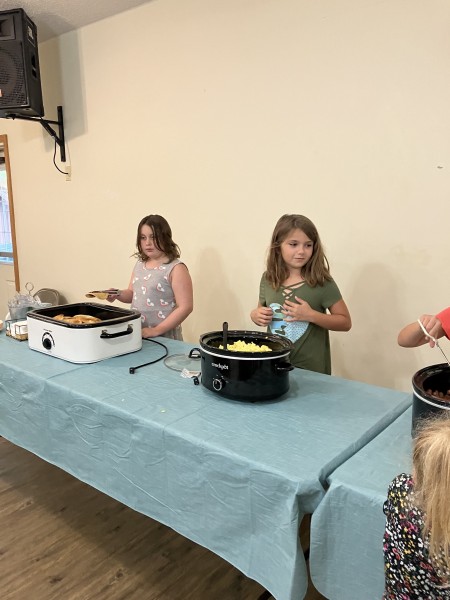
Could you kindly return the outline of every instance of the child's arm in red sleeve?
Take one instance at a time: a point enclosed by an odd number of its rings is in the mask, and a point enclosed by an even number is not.
[[[442,311],[438,314],[435,316],[438,318],[442,325],[442,327],[445,333],[446,337],[450,339],[450,306]]]

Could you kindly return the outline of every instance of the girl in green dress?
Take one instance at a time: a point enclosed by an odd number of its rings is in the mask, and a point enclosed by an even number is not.
[[[251,319],[256,325],[266,327],[269,332],[285,336],[293,343],[294,347],[290,357],[290,363],[297,367],[331,375],[331,363],[329,331],[348,331],[351,327],[351,317],[337,285],[331,276],[328,263],[316,227],[307,217],[300,215],[284,215],[278,220],[273,233],[268,257],[266,270],[261,279],[258,305],[251,313]]]

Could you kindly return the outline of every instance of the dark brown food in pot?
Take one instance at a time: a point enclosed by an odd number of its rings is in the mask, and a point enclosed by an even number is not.
[[[445,393],[441,391],[428,389],[427,391],[426,389],[426,393],[432,396],[441,401],[448,402],[450,402],[450,390],[449,390]]]

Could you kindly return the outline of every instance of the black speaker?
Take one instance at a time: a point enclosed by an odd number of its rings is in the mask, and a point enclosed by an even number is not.
[[[37,30],[35,25],[26,14],[22,8],[0,12],[0,118],[12,115],[19,115],[35,117],[42,117],[44,113],[39,65],[37,37]]]

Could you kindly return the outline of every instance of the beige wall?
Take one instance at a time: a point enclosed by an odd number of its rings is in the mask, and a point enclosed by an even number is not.
[[[52,165],[52,140],[37,123],[2,121],[1,128],[8,135],[13,174],[21,282],[60,289],[70,302],[82,301],[87,290],[109,286],[126,287],[132,267],[136,224],[145,213],[160,213],[167,217],[195,283],[195,311],[184,325],[185,339],[195,343],[201,333],[219,328],[225,319],[233,329],[254,328],[248,316],[256,301],[268,242],[277,217],[286,212],[304,213],[315,221],[327,251],[333,274],[351,310],[354,324],[351,332],[332,334],[334,374],[408,391],[415,370],[442,360],[436,349],[403,350],[395,346],[398,329],[424,312],[434,312],[449,304],[448,262],[450,243],[448,231],[450,168],[450,5],[445,0],[340,0],[227,0],[154,0],[146,5],[41,44],[40,54],[46,118],[56,118],[56,104],[63,104],[72,180],[68,182]]]

